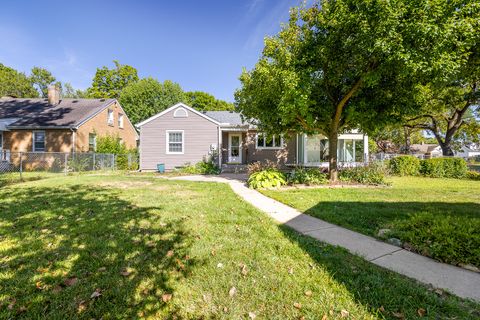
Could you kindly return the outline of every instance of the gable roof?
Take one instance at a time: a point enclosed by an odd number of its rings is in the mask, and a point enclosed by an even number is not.
[[[216,120],[224,125],[235,126],[245,126],[249,124],[243,121],[240,113],[232,111],[203,111],[202,113]]]
[[[0,98],[0,119],[16,119],[16,121],[9,123],[7,127],[10,129],[43,128],[77,128],[86,121],[103,110],[116,101],[115,99],[61,99],[58,105],[52,105],[48,103],[48,99],[36,99]]]
[[[178,103],[174,105],[155,115],[135,125],[138,128],[156,119],[173,110],[180,107],[184,108],[204,118],[209,121],[213,122],[214,124],[221,125],[221,123],[214,119],[201,112],[200,112],[189,106],[183,103]]]

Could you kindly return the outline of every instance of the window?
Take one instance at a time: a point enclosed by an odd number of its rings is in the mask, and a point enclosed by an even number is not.
[[[184,134],[183,130],[170,130],[172,131],[167,130],[166,132],[167,148],[166,153],[169,154],[183,154],[184,152]]]
[[[89,136],[89,151],[92,152],[96,152],[97,147],[96,134],[92,133],[90,133]]]
[[[0,150],[4,149],[3,148],[3,132],[0,131]]]
[[[118,117],[118,126],[119,128],[123,128],[124,126],[124,118],[123,114],[119,114]]]
[[[107,124],[111,126],[113,126],[114,122],[114,115],[113,110],[111,110],[109,109],[108,111]]]
[[[264,133],[258,133],[256,139],[257,143],[256,147],[261,149],[262,148],[268,148],[277,149],[282,148],[284,144],[283,137],[280,135],[268,135]]]
[[[188,115],[187,111],[183,108],[179,107],[181,108],[177,108],[174,112],[174,116],[175,118],[178,117],[188,117]]]
[[[36,152],[41,152],[45,151],[45,131],[34,131],[33,134],[33,151]]]

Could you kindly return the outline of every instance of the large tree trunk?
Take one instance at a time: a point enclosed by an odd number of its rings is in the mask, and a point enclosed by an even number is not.
[[[329,137],[329,177],[331,182],[335,182],[338,178],[337,157],[338,135],[338,132],[334,130],[330,130]]]
[[[405,140],[404,153],[406,154],[410,154],[411,144],[411,132],[408,127],[404,126],[404,134]]]

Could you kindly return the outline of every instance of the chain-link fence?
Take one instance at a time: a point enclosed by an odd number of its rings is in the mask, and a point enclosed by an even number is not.
[[[138,154],[125,154],[117,155],[113,154],[91,153],[71,153],[49,152],[9,152],[4,150],[0,152],[0,180],[29,177],[30,176],[37,176],[40,174],[68,174],[74,172],[103,171],[114,170],[134,170],[138,169]]]

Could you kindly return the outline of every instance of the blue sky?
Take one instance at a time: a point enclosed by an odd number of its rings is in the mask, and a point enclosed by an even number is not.
[[[184,90],[200,90],[212,93],[218,98],[233,101],[233,92],[239,85],[238,77],[243,67],[252,68],[261,54],[264,36],[278,33],[281,22],[287,22],[289,8],[299,4],[300,0],[245,0],[123,1],[39,1],[3,0],[0,12],[0,62],[26,73],[35,65],[49,69],[61,82],[69,82],[76,88],[84,89],[89,86],[97,67],[105,65],[112,67],[114,59],[136,67],[141,77],[151,76],[161,81],[168,79],[180,83]]]

